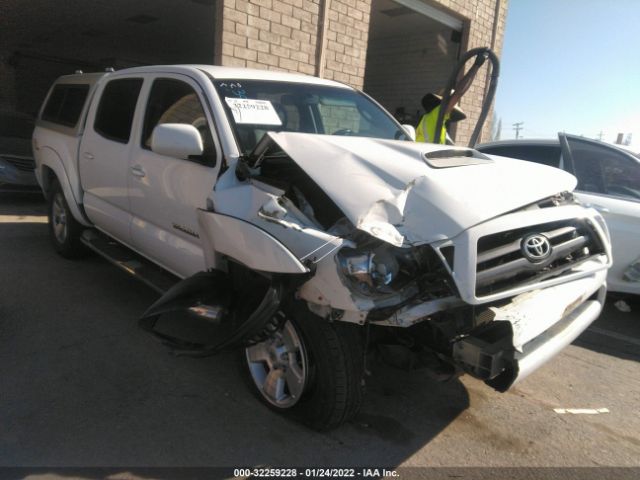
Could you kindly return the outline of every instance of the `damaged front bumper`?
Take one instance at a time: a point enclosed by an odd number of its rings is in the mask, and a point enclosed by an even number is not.
[[[604,304],[606,293],[606,269],[575,281],[515,296],[510,303],[502,307],[488,309],[484,315],[493,316],[493,320],[481,327],[477,331],[455,342],[453,346],[453,360],[466,371],[499,391],[505,391],[541,366],[574,340],[598,317]]]

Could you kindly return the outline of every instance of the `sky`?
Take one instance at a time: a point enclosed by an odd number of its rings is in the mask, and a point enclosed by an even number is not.
[[[603,140],[613,142],[618,132],[632,133],[632,145],[640,146],[640,0],[509,0],[498,87],[496,95],[495,115],[502,120],[501,139],[516,138],[512,123],[525,122],[519,136],[526,138],[553,138],[560,131],[597,139],[602,131]]]

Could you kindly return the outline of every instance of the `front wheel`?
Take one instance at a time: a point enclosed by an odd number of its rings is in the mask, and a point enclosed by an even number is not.
[[[258,397],[272,409],[298,420],[317,430],[328,430],[336,427],[358,414],[363,398],[363,349],[362,338],[358,326],[339,322],[331,323],[312,314],[303,303],[285,312],[279,312],[283,326],[267,339],[246,348],[244,356],[252,384],[257,391]]]

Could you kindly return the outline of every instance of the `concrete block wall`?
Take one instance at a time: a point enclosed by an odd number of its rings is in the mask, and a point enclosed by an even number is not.
[[[220,0],[222,11],[222,22],[215,62],[221,65],[298,72],[312,75],[316,74],[316,61],[319,21],[319,0]]]
[[[319,66],[320,50],[319,45],[323,30],[322,17],[324,6],[323,0],[219,0],[216,64],[306,73],[340,81],[363,89],[366,69],[371,5],[373,0],[331,0],[326,19],[327,24],[325,40],[324,64]],[[462,19],[465,24],[462,43],[462,51],[479,46],[491,46],[496,2],[500,2],[497,29],[494,48],[497,53],[501,51],[508,0],[423,0],[434,6]],[[480,111],[485,89],[486,69],[482,68],[468,94],[462,99],[461,106],[469,118],[458,125],[456,133],[457,143],[467,143]],[[401,83],[403,79],[392,79],[393,69],[387,65],[388,75],[383,75],[389,82],[387,90],[391,88],[398,92],[407,87],[403,95],[421,99],[423,87],[416,95],[417,87]],[[446,69],[454,66],[447,52],[443,60],[442,55],[433,61],[434,75],[447,77]],[[376,81],[377,85],[371,85],[371,93],[390,107],[395,101],[390,94],[384,92],[384,82]],[[422,53],[398,45],[395,54],[399,61]],[[441,87],[442,80],[433,76],[433,88]],[[484,132],[489,132],[491,120],[489,115]],[[370,66],[375,69],[385,69],[374,61]],[[444,34],[435,31],[435,36]]]
[[[364,91],[374,98],[393,114],[398,107],[404,107],[406,113],[413,116],[423,114],[421,100],[426,92],[436,92],[442,88],[456,62],[459,44],[450,41],[452,30],[445,28],[416,35],[385,37],[370,41],[367,56],[367,73],[365,77]]]
[[[499,9],[495,42],[493,48],[499,58],[501,53],[504,33],[508,0],[438,0],[431,2],[433,5],[446,10],[450,13],[463,17],[465,21],[465,30],[463,34],[463,52],[476,47],[491,46],[492,35],[496,5],[499,1]],[[465,96],[461,99],[461,107],[469,117],[464,121],[458,123],[455,136],[456,142],[461,145],[466,145],[471,135],[479,115],[484,97],[484,93],[487,86],[486,79],[487,67],[483,67],[478,73],[475,81]],[[481,141],[489,141],[492,119],[492,112],[490,112],[483,130]]]
[[[323,26],[320,19],[321,0],[221,0],[221,22],[215,63],[223,65],[297,72],[314,75],[320,73],[318,43],[322,37]],[[325,55],[322,75],[326,78],[333,79],[362,88],[364,75],[371,4],[371,0],[331,0],[326,19]]]
[[[325,77],[363,88],[367,61],[370,16],[372,0],[330,0],[325,20],[327,25],[322,24],[325,5],[323,0],[219,0],[212,28],[216,30],[216,56],[214,60],[217,64],[299,72],[313,75],[320,73]],[[39,61],[24,57],[15,64],[8,60],[12,52],[0,52],[2,85],[0,96],[0,111],[11,111],[34,115],[54,76],[73,71],[73,66]],[[369,68],[373,69],[377,84],[368,86],[374,97],[378,98],[389,108],[409,97],[415,102],[421,97],[423,92],[406,82],[406,77],[395,76],[391,61],[402,62],[412,61],[413,56],[431,57],[432,76],[433,88],[441,87],[435,77],[444,75],[449,63],[436,51],[416,51],[405,46],[413,43],[393,44],[390,39],[385,47],[389,53],[388,59],[381,63],[369,58]],[[464,19],[466,24],[462,46],[462,50],[491,43],[495,2],[500,1],[500,11],[496,40],[496,52],[501,50],[507,4],[507,0],[428,0],[436,6]],[[457,142],[466,142],[480,110],[485,87],[484,70],[468,94],[462,99],[462,108],[469,114],[469,119],[459,124],[457,131]],[[103,47],[75,44],[74,49],[65,48],[64,57],[95,60],[114,53]],[[141,57],[148,63],[164,63],[181,59],[160,58],[160,52],[139,51],[132,45],[125,56]],[[324,65],[319,65],[320,52],[319,43],[325,31]],[[435,46],[441,43],[438,32],[433,32]],[[380,49],[380,45],[371,45],[372,50]],[[42,53],[61,55],[55,51]],[[413,113],[409,104],[406,111]],[[491,123],[488,118],[486,132]]]
[[[328,16],[328,25],[326,51],[326,60],[324,68],[324,77],[349,84],[359,89],[363,88],[366,63],[371,6],[371,0],[331,0]]]

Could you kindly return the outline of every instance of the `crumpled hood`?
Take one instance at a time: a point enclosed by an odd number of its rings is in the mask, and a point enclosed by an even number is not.
[[[359,137],[318,135],[286,132],[275,133],[271,132],[269,136],[318,184],[357,228],[396,246],[426,243],[451,238],[479,223],[560,192],[573,190],[576,185],[575,177],[558,169],[523,161],[490,157],[493,161],[480,164],[440,168],[434,168],[425,161],[424,153],[453,148],[449,146]]]

